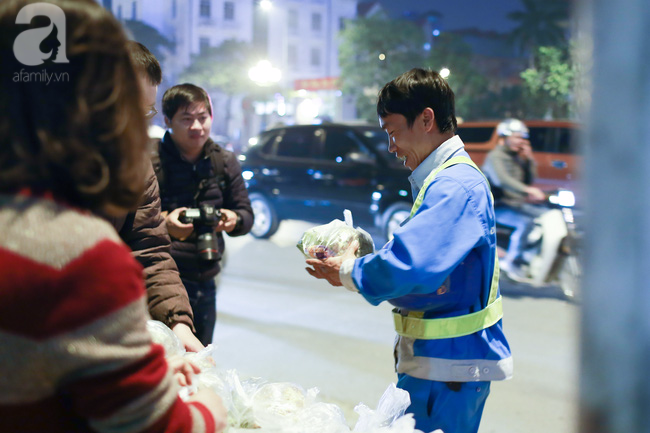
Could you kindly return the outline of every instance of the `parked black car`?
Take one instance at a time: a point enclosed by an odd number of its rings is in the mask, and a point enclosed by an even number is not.
[[[412,201],[408,178],[410,171],[388,151],[388,136],[379,126],[335,124],[330,123],[320,125],[285,126],[265,131],[253,141],[257,143],[240,157],[244,179],[246,180],[255,217],[255,222],[251,233],[258,238],[268,238],[276,232],[281,221],[285,219],[297,219],[322,224],[337,218],[343,219],[343,209],[351,209],[355,225],[369,230],[378,229],[389,240],[395,228],[409,215]]]

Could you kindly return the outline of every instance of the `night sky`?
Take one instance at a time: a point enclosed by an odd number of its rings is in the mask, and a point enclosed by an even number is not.
[[[378,0],[394,16],[399,16],[406,10],[421,12],[432,10],[442,13],[441,30],[465,29],[474,27],[484,30],[507,32],[512,29],[513,23],[506,16],[510,11],[522,9],[520,0]]]

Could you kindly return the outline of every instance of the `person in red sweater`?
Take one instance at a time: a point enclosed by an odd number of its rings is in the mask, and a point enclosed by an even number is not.
[[[100,211],[117,217],[136,207],[141,198],[148,161],[146,127],[139,87],[126,47],[127,42],[119,23],[93,0],[5,0],[0,3],[0,153],[0,372],[0,432],[108,432],[115,433],[158,432],[217,433],[226,428],[226,413],[219,396],[207,389],[200,390],[185,402],[178,397],[179,384],[173,373],[187,373],[187,366],[169,367],[162,346],[153,344],[145,326],[148,316],[142,269],[109,223],[93,214]]]

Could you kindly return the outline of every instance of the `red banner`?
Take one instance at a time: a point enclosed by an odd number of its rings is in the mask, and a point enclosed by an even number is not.
[[[297,90],[304,89],[309,91],[328,90],[338,90],[338,77],[323,77],[325,78],[305,79],[294,80],[294,89]]]

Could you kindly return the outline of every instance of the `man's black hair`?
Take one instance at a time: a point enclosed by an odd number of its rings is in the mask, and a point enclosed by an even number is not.
[[[184,108],[194,103],[203,103],[212,117],[212,108],[209,96],[205,90],[195,85],[189,83],[185,83],[169,88],[164,94],[162,100],[162,109],[164,116],[171,120],[176,113],[180,108]]]
[[[156,58],[143,44],[132,40],[127,42],[127,47],[131,60],[136,72],[144,73],[152,85],[159,85],[162,81],[162,73],[160,64]]]
[[[455,115],[455,101],[454,94],[447,82],[438,72],[417,68],[404,73],[385,85],[379,92],[377,106],[377,113],[379,117],[384,117],[390,114],[399,114],[405,116],[409,129],[414,123],[416,118],[428,107],[434,111],[436,124],[441,133],[456,131],[457,123]]]

